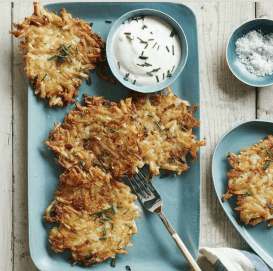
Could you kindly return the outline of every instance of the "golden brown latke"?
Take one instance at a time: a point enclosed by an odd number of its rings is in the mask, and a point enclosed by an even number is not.
[[[59,158],[59,163],[65,170],[78,165],[84,170],[88,171],[90,167],[98,166],[107,172],[111,173],[114,178],[134,175],[135,171],[140,159],[141,151],[138,145],[137,140],[140,130],[138,125],[135,120],[135,108],[130,99],[122,100],[119,103],[109,102],[100,97],[90,97],[85,94],[84,99],[86,106],[82,106],[76,103],[76,109],[70,112],[65,118],[64,122],[56,125],[49,135],[49,140],[45,142]]]
[[[89,172],[85,172],[76,166],[60,176],[60,190],[55,192],[56,194],[55,200],[47,207],[45,219],[51,222],[55,222],[59,223],[59,227],[54,227],[50,232],[49,241],[52,245],[52,249],[56,252],[62,252],[66,249],[70,249],[72,254],[73,264],[82,261],[84,266],[103,261],[110,257],[114,257],[116,253],[129,254],[124,248],[133,246],[130,242],[132,235],[138,232],[134,218],[139,216],[138,209],[133,200],[136,200],[136,196],[130,193],[130,188],[123,183],[112,179],[109,174],[105,174],[98,168],[90,167]]]
[[[223,195],[222,199],[225,201],[234,195],[237,195],[238,207],[234,209],[240,211],[240,220],[246,224],[250,224],[254,226],[264,221],[269,220],[269,226],[273,226],[273,164],[272,166],[273,158],[273,136],[269,135],[264,141],[260,141],[260,143],[249,147],[240,149],[240,154],[238,155],[229,152],[227,157],[231,166],[233,167],[227,174],[228,180],[228,189],[227,193]]]
[[[186,156],[189,152],[194,159],[193,161],[196,161],[197,157],[196,155],[200,146],[204,146],[207,142],[203,141],[196,141],[196,137],[192,133],[192,128],[199,127],[200,123],[193,115],[195,109],[199,106],[195,105],[190,109],[188,108],[190,104],[188,102],[182,101],[175,95],[171,91],[169,87],[167,89],[167,95],[152,94],[151,99],[145,94],[135,93],[131,94],[137,109],[137,120],[140,124],[142,131],[144,132],[140,139],[140,145],[142,152],[142,158],[144,162],[150,166],[150,175],[159,175],[159,169],[164,169],[170,171],[177,171],[178,174],[189,169],[187,163]]]
[[[57,105],[63,106],[64,102],[68,104],[73,101],[73,97],[78,95],[77,91],[81,85],[80,77],[88,79],[87,72],[95,67],[105,60],[102,55],[103,39],[93,33],[89,24],[79,19],[74,19],[64,8],[60,11],[61,17],[51,12],[47,12],[43,7],[41,3],[34,3],[34,14],[30,17],[25,18],[23,22],[13,24],[17,30],[8,32],[18,38],[25,38],[25,42],[21,42],[22,47],[27,50],[24,56],[26,63],[25,70],[28,77],[34,85],[35,90],[35,94],[40,94],[40,98],[49,98],[49,106]]]

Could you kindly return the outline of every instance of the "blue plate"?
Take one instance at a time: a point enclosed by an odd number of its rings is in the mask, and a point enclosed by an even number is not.
[[[134,10],[125,14],[117,20],[111,29],[107,38],[107,43],[106,50],[108,62],[111,70],[117,79],[125,86],[133,90],[144,93],[148,93],[155,92],[161,90],[165,88],[169,85],[176,80],[176,79],[180,74],[185,66],[187,60],[188,50],[187,40],[185,36],[184,32],[180,25],[171,17],[165,13],[161,12],[157,10],[147,9],[141,9],[137,10]],[[131,18],[135,16],[144,16],[153,16],[158,17],[167,22],[174,30],[180,41],[181,47],[182,48],[180,61],[178,66],[170,78],[163,82],[155,85],[149,86],[140,86],[136,84],[133,84],[129,81],[125,81],[124,78],[119,71],[117,63],[114,63],[112,56],[112,43],[114,35],[119,27],[125,22]]]
[[[237,40],[247,34],[251,31],[255,30],[260,31],[265,35],[269,34],[273,32],[273,21],[268,19],[255,19],[245,23],[235,30],[232,35],[228,43],[226,53],[227,62],[231,70],[236,77],[243,82],[249,85],[257,87],[264,87],[273,84],[273,75],[269,75],[261,77],[255,75],[247,71],[247,70],[244,64],[240,62],[235,50],[236,50],[235,44]]]
[[[42,142],[48,138],[49,131],[53,129],[55,123],[62,122],[70,107],[48,107],[48,100],[41,99],[34,95],[31,85],[28,90],[28,193],[29,215],[29,240],[31,256],[35,264],[42,271],[73,270],[71,271],[83,270],[80,265],[72,266],[70,252],[54,253],[48,241],[48,236],[53,225],[41,218],[45,213],[45,208],[54,200],[54,190],[57,189],[61,170],[54,160],[56,157]],[[105,41],[114,22],[122,15],[134,9],[150,8],[166,12],[172,16],[183,28],[189,45],[188,60],[183,72],[171,86],[172,90],[181,98],[189,101],[192,105],[199,102],[199,75],[197,25],[194,13],[187,7],[181,4],[171,3],[107,3],[86,2],[82,3],[60,3],[45,5],[51,11],[58,11],[64,6],[74,17],[78,17],[88,22],[94,22],[93,31],[101,35]],[[197,258],[199,247],[200,221],[200,158],[198,154],[198,161],[192,164],[190,170],[177,177],[173,174],[161,179],[155,178],[154,183],[164,199],[164,211],[193,256]],[[188,270],[189,266],[157,215],[148,212],[143,209],[141,220],[137,220],[138,233],[132,237],[133,248],[128,248],[129,255],[117,255],[117,269],[123,270],[127,264],[134,270],[155,271],[153,270],[175,271]],[[128,95],[128,89],[119,83],[115,85],[101,79],[94,71],[90,73],[93,83],[89,87],[84,80],[79,92],[79,102],[84,93],[97,96],[101,95],[112,101],[118,101]],[[109,260],[97,265],[91,270],[113,271]],[[200,111],[196,110],[196,117],[200,119]],[[193,132],[199,137],[200,128]],[[112,24],[106,23],[105,20],[112,20]],[[109,68],[108,75],[113,76]]]
[[[234,210],[237,201],[235,196],[225,202],[222,202],[222,195],[226,193],[228,181],[226,174],[232,168],[229,164],[228,159],[224,157],[227,156],[228,152],[232,152],[238,154],[240,148],[248,147],[256,143],[259,143],[259,140],[264,140],[267,135],[273,134],[273,122],[260,120],[251,120],[242,123],[232,129],[222,137],[217,145],[213,155],[212,166],[212,176],[216,192],[221,205],[231,221],[237,230],[245,240],[260,257],[269,265],[273,268],[273,251],[272,247],[273,239],[273,228],[266,226],[269,224],[265,222],[254,227],[250,225],[240,224],[236,221],[239,216],[239,212]]]

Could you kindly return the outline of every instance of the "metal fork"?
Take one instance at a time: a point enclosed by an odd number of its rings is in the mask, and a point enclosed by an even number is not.
[[[170,223],[165,216],[162,211],[163,201],[161,197],[155,188],[142,171],[138,169],[139,173],[137,174],[131,179],[128,178],[133,188],[139,199],[147,210],[154,213],[158,214],[158,215],[166,227],[169,232],[182,253],[189,264],[194,271],[201,271],[201,270],[192,256]]]

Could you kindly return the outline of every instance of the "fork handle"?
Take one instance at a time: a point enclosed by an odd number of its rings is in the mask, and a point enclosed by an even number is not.
[[[181,239],[172,226],[163,213],[164,212],[159,212],[158,214],[160,218],[168,230],[178,247],[184,256],[188,263],[194,271],[202,271],[198,265]]]

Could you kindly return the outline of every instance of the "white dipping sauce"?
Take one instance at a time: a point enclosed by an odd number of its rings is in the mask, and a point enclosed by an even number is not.
[[[117,68],[125,79],[136,85],[145,86],[155,85],[168,79],[178,66],[181,56],[181,46],[177,35],[171,35],[173,28],[163,20],[157,17],[150,16],[146,16],[142,19],[127,21],[118,28],[113,38],[111,51]],[[147,59],[142,59],[143,57],[147,57]]]

